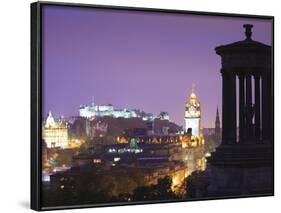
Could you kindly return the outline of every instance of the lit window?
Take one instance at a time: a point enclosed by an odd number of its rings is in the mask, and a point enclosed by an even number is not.
[[[115,157],[114,160],[114,162],[120,161],[120,158],[119,157]]]

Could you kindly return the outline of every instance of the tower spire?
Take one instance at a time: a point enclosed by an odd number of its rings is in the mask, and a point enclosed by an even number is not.
[[[195,89],[195,85],[196,84],[192,83],[192,90],[190,96],[190,101],[194,102],[196,98]]]
[[[221,136],[220,121],[219,114],[218,105],[217,107],[216,113],[215,126],[215,139],[218,143],[220,140]]]
[[[216,118],[215,122],[216,126],[219,126],[220,128],[220,121],[219,114],[218,105],[217,107],[216,114]]]
[[[196,84],[192,83],[192,93],[195,93],[195,85]]]

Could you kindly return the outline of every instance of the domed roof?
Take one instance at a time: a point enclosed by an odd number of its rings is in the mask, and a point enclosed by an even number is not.
[[[193,82],[192,85],[192,90],[190,96],[190,100],[192,100],[193,98],[193,100],[197,98],[195,92],[195,86]]]
[[[194,90],[195,90],[194,87],[195,87],[193,83],[192,85],[192,89],[189,100],[186,104],[186,107],[189,108],[190,106],[194,106],[199,107],[200,105],[199,100],[198,102],[197,97]]]
[[[271,46],[267,45],[257,41],[252,40],[251,35],[252,37],[252,33],[251,29],[253,28],[253,25],[249,24],[244,24],[243,26],[245,29],[245,33],[246,37],[245,40],[235,42],[230,44],[219,46],[215,48],[216,53],[219,55],[227,53],[247,53],[251,52],[260,53],[264,53],[268,51],[270,52],[271,50]]]
[[[48,114],[48,118],[47,116],[45,127],[48,128],[53,128],[57,126],[57,124],[54,119],[52,115],[51,110]]]
[[[190,95],[190,99],[196,99],[196,94],[192,91]]]

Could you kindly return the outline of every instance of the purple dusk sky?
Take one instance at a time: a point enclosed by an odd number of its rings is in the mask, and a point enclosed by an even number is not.
[[[218,105],[221,116],[221,91],[220,58],[213,49],[217,46],[245,39],[243,24],[250,23],[254,25],[252,39],[271,45],[272,24],[270,20],[206,16],[198,15],[188,15],[109,10],[77,7],[43,6],[43,56],[43,117],[50,110],[56,116],[65,115],[63,116],[77,115],[80,104],[89,104],[94,96],[95,104],[112,104],[117,107],[125,107],[131,109],[139,109],[156,114],[166,110],[177,124],[183,125],[185,103],[189,98],[193,82],[197,97],[201,103],[202,117],[202,127],[214,127],[216,109]]]

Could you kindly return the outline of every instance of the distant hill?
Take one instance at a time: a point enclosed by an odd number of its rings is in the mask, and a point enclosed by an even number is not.
[[[135,129],[146,129],[147,131],[148,124],[146,124],[150,121],[145,121],[140,118],[115,118],[111,117],[107,116],[109,117],[103,117],[97,118],[96,117],[94,121],[91,121],[95,124],[99,122],[104,123],[108,125],[107,135],[114,136],[119,136],[125,134],[134,130]],[[155,119],[153,124],[154,128],[154,133],[157,134],[161,134],[164,127],[169,129],[168,132],[170,133],[174,133],[178,132],[181,128],[181,127],[174,123],[167,120],[165,120]]]

